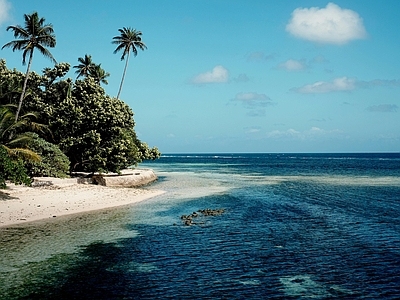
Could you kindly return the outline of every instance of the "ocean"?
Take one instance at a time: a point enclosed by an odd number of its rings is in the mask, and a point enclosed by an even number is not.
[[[135,205],[37,222],[0,230],[0,299],[287,299],[400,299],[400,153],[334,154],[277,154],[176,154],[164,155],[158,160],[139,165],[140,168],[153,168],[160,179],[146,189],[164,189],[167,193]],[[202,214],[207,208],[211,214]]]

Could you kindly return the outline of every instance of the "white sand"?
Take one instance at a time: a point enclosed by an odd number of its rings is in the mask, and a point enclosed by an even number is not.
[[[113,188],[90,184],[78,184],[76,179],[53,179],[51,186],[35,187],[30,187],[9,185],[7,190],[0,190],[0,227],[29,222],[42,219],[53,218],[59,216],[108,208],[136,203],[164,193],[164,191],[152,191],[139,188]]]

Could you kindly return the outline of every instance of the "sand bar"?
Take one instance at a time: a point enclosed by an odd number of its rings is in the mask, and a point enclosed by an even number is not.
[[[90,184],[79,184],[76,179],[57,179],[53,178],[51,185],[35,187],[18,186],[10,184],[6,190],[0,190],[0,227],[23,223],[60,216],[96,210],[137,203],[164,193],[164,191],[156,190],[149,190],[141,188],[116,188]]]

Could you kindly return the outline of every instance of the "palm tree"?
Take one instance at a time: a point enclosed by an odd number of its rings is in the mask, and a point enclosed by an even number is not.
[[[105,79],[111,75],[103,69],[101,68],[101,64],[94,64],[88,76],[94,79],[97,84],[103,83],[107,85],[108,83],[109,82]]]
[[[33,151],[26,147],[32,139],[30,135],[25,132],[21,132],[21,129],[30,129],[35,131],[44,126],[30,121],[30,117],[36,117],[35,113],[30,113],[23,115],[16,123],[14,120],[14,113],[10,110],[11,105],[0,106],[0,147],[3,147],[11,158],[23,158],[30,161],[40,161],[41,159],[39,155]]]
[[[120,95],[127,68],[130,54],[131,50],[136,57],[138,48],[142,50],[147,49],[147,46],[142,42],[141,38],[142,32],[136,30],[131,28],[127,28],[123,27],[123,29],[119,29],[120,35],[113,37],[112,43],[118,45],[116,49],[114,50],[114,54],[122,50],[123,52],[121,59],[122,61],[127,56],[125,65],[117,97],[118,100]]]
[[[94,64],[90,55],[85,54],[85,56],[84,58],[80,57],[78,59],[79,65],[74,66],[72,67],[77,69],[75,73],[78,74],[77,78],[79,78],[81,76],[88,76],[92,70],[94,66]]]
[[[19,25],[7,27],[7,31],[12,30],[16,39],[16,40],[7,43],[1,48],[11,47],[13,51],[18,50],[23,50],[23,57],[22,64],[26,65],[26,56],[29,55],[29,60],[21,94],[17,111],[15,115],[15,122],[17,122],[21,108],[25,95],[29,73],[32,61],[34,49],[36,49],[43,55],[48,58],[53,62],[56,63],[55,59],[46,47],[55,47],[56,41],[52,24],[45,24],[45,18],[39,18],[37,11],[29,15],[24,14],[25,26],[23,27]]]

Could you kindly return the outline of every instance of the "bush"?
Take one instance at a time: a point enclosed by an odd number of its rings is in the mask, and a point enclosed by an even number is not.
[[[27,174],[26,170],[22,161],[23,160],[12,160],[9,156],[7,150],[0,144],[0,168],[3,172],[0,172],[0,188],[6,188],[6,181],[8,180],[16,184],[20,184],[31,185],[31,180]]]
[[[60,150],[58,146],[48,142],[41,138],[35,133],[30,133],[32,139],[29,145],[30,149],[35,152],[41,157],[41,161],[37,162],[25,162],[28,173],[31,177],[40,177],[44,176],[62,178],[68,177],[69,168],[70,162],[67,156]]]

